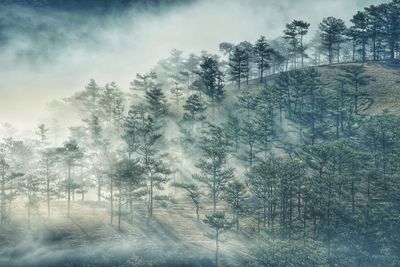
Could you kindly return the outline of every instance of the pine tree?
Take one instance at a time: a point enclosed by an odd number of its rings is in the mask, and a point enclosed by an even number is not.
[[[327,52],[327,56],[329,64],[332,64],[334,59],[335,51],[336,49],[337,56],[337,60],[339,63],[340,53],[340,45],[344,40],[344,34],[346,30],[345,24],[343,20],[332,17],[328,17],[323,19],[323,21],[319,25],[319,35],[323,49]]]
[[[199,75],[201,84],[200,87],[202,90],[211,100],[212,113],[215,114],[214,109],[215,103],[219,102],[223,100],[225,94],[223,80],[223,75],[218,66],[218,61],[212,57],[208,56],[204,56],[201,64],[200,65],[200,71],[196,73]]]
[[[151,89],[155,88],[160,87],[159,83],[157,81],[157,74],[154,72],[150,72],[142,75],[140,74],[136,74],[136,79],[131,82],[130,84],[130,88],[131,90],[135,90],[147,92]]]
[[[214,229],[215,233],[213,234],[208,234],[209,238],[215,239],[216,244],[215,261],[215,265],[218,266],[219,260],[218,255],[219,257],[219,246],[220,234],[225,231],[229,229],[231,225],[227,220],[225,217],[225,213],[221,212],[214,212],[214,213],[210,215],[206,215],[206,219],[203,221],[208,225],[213,229]]]
[[[147,91],[146,94],[147,107],[154,121],[158,121],[164,117],[166,115],[168,111],[168,107],[166,98],[164,94],[161,89],[161,88],[157,87],[156,88],[152,88]]]
[[[55,148],[46,148],[40,152],[41,156],[40,163],[42,164],[43,168],[43,175],[45,178],[45,190],[47,206],[47,210],[48,218],[50,215],[50,205],[51,197],[56,194],[55,184],[55,175],[53,171],[52,173],[52,170],[58,159],[57,156],[57,152]]]
[[[366,13],[358,11],[356,15],[355,14],[351,20],[351,21],[354,25],[350,27],[350,35],[355,43],[356,44],[361,46],[360,50],[361,61],[364,62],[367,60],[367,54],[368,34],[367,30],[368,26],[368,23]]]
[[[263,83],[264,72],[270,68],[270,62],[271,58],[272,50],[269,45],[264,36],[261,36],[256,42],[254,46],[254,50],[256,57],[256,61],[257,63],[260,76],[260,83]]]
[[[183,108],[186,112],[184,114],[183,118],[187,120],[193,121],[197,119],[202,119],[203,117],[202,113],[206,110],[206,108],[203,103],[199,94],[193,94],[189,96],[184,105]]]
[[[224,186],[233,178],[233,169],[226,166],[226,162],[229,143],[222,129],[218,126],[210,124],[207,129],[206,129],[202,138],[201,148],[202,152],[202,157],[197,165],[200,170],[200,174],[193,175],[194,179],[206,185],[212,199],[214,213],[217,209],[217,205],[218,199],[223,190]]]
[[[198,186],[194,184],[180,183],[173,183],[172,186],[185,190],[187,194],[187,196],[193,203],[195,207],[196,215],[198,223],[199,221],[200,216],[199,214],[200,202],[200,198],[202,194],[199,187]]]
[[[117,198],[118,196],[118,229],[121,229],[121,212],[123,201],[127,202],[129,206],[130,221],[133,222],[133,202],[136,196],[141,195],[141,189],[146,186],[145,181],[142,176],[144,171],[138,160],[122,159],[115,163],[114,170],[115,168],[114,174],[110,174],[115,176],[115,180],[118,191]]]
[[[252,73],[253,68],[252,64],[255,60],[255,53],[253,44],[247,41],[243,41],[238,44],[245,52],[246,56],[245,60],[245,64],[244,75],[246,80],[246,84],[249,85],[249,82],[250,76]]]
[[[304,67],[305,46],[304,45],[303,40],[305,35],[307,34],[310,24],[306,22],[299,20],[294,20],[290,23],[285,25],[287,26],[286,27],[284,31],[284,38],[288,40],[292,48],[291,47],[292,58],[293,56],[292,66],[295,70],[297,68],[297,64],[298,52],[300,52],[302,67]]]
[[[180,87],[178,87],[178,84],[175,84],[175,88],[172,88],[170,91],[172,95],[174,102],[175,100],[176,106],[176,111],[178,114],[179,110],[179,104],[180,100],[183,95],[183,89]]]
[[[89,83],[85,86],[85,90],[77,93],[67,100],[75,105],[76,103],[81,113],[82,113],[83,117],[87,118],[91,114],[98,114],[100,105],[100,101],[102,92],[102,88],[98,85],[94,79],[90,79]]]
[[[130,110],[129,110],[124,122],[123,127],[123,133],[121,137],[125,141],[127,149],[128,155],[128,159],[131,159],[133,154],[138,148],[139,143],[141,135],[141,126],[143,122],[145,114],[144,106],[131,106]]]
[[[169,180],[168,176],[170,173],[170,171],[162,160],[159,159],[159,152],[157,148],[157,144],[162,136],[159,132],[159,128],[156,124],[152,117],[143,118],[142,126],[140,126],[140,134],[141,138],[138,145],[137,153],[140,155],[141,159],[140,163],[144,171],[144,174],[147,180],[147,191],[148,199],[147,203],[148,213],[148,219],[150,220],[153,215],[154,206],[153,202],[154,198],[154,189],[162,190],[165,183]]]
[[[224,125],[223,128],[225,131],[225,133],[230,140],[233,140],[233,143],[235,147],[235,152],[238,152],[240,139],[241,135],[241,130],[240,121],[237,117],[233,115],[229,115],[228,120]]]
[[[37,176],[33,174],[28,174],[23,177],[22,181],[20,181],[20,189],[28,198],[28,202],[26,203],[28,219],[28,229],[31,229],[31,221],[32,211],[37,211],[39,207],[40,197],[40,188],[41,182],[40,177]]]
[[[234,49],[232,54],[229,59],[229,63],[231,79],[236,82],[239,90],[240,90],[241,84],[242,79],[246,79],[249,68],[248,64],[247,64],[249,56],[244,47],[237,45]]]
[[[234,219],[236,226],[236,232],[239,232],[240,226],[240,219],[241,215],[245,208],[244,203],[249,196],[248,197],[247,191],[245,185],[237,180],[228,183],[225,189],[224,190],[223,198],[228,204],[232,210],[234,215]]]
[[[6,203],[9,198],[9,206],[11,206],[11,200],[13,196],[13,191],[12,184],[17,178],[21,177],[25,174],[20,171],[16,171],[13,167],[11,162],[12,160],[10,150],[10,146],[8,141],[12,141],[13,140],[8,140],[5,142],[0,143],[0,179],[1,177],[0,186],[0,224],[3,225],[6,223],[7,215],[6,207],[7,203]]]
[[[235,45],[231,43],[227,42],[223,42],[219,44],[219,51],[223,53],[223,55],[228,55],[228,59],[231,55],[231,54],[235,47]]]
[[[276,158],[271,157],[264,161],[260,162],[259,164],[255,166],[246,174],[248,178],[250,185],[251,190],[254,194],[261,202],[262,214],[262,219],[264,228],[266,227],[267,223],[271,230],[273,231],[274,226],[274,222],[275,216],[273,212],[273,208],[276,203],[274,202],[276,197],[275,194],[274,187],[276,187],[277,179],[277,174],[279,170],[279,164]]]
[[[344,66],[340,69],[343,71],[339,75],[340,78],[344,79],[345,84],[347,84],[349,88],[348,94],[353,100],[353,111],[355,115],[359,115],[360,108],[367,109],[371,104],[371,100],[368,93],[364,87],[370,83],[373,77],[365,73],[366,71],[365,67],[361,65],[352,65],[350,66]]]
[[[63,147],[58,148],[57,151],[63,159],[67,167],[66,191],[67,191],[67,212],[68,218],[70,215],[70,209],[71,203],[70,205],[71,200],[72,184],[73,183],[71,173],[73,167],[76,166],[78,160],[82,159],[84,155],[80,148],[75,140],[70,140],[66,142],[65,142]]]

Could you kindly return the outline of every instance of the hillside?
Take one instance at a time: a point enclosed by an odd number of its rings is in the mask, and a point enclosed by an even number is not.
[[[214,264],[209,259],[213,257],[213,241],[207,237],[210,231],[203,222],[197,222],[192,203],[174,189],[170,189],[167,199],[156,201],[152,222],[147,222],[146,203],[142,201],[135,202],[133,215],[124,210],[121,218],[120,229],[118,229],[118,212],[114,212],[113,224],[110,224],[110,207],[105,198],[102,202],[76,200],[72,202],[71,216],[65,214],[66,206],[64,200],[54,200],[51,206],[51,216],[47,217],[44,203],[40,204],[39,209],[31,213],[30,229],[27,228],[27,217],[24,199],[18,199],[13,202],[12,224],[3,226],[0,236],[0,247],[7,248],[0,251],[0,265],[5,264],[10,267],[27,265],[44,267],[57,266],[100,266],[126,266],[144,266],[199,266],[210,266]],[[394,113],[400,112],[399,67],[383,63],[365,64],[366,74],[372,77],[372,81],[364,89],[373,100],[372,104],[364,113],[374,116],[387,108]],[[254,230],[257,226],[257,222],[250,218],[243,218],[240,235],[236,235],[233,230],[223,235],[225,241],[220,250],[220,266],[243,266],[254,258],[251,251],[254,240]],[[166,145],[176,148],[170,153],[182,156],[185,163],[178,167],[182,182],[191,182],[190,174],[196,171],[196,157],[190,154],[195,148],[188,149],[177,139],[185,137],[185,134],[176,135],[183,123],[174,120],[175,113],[169,123],[167,137],[171,141]],[[239,92],[235,84],[228,84],[225,88],[227,96],[217,109],[219,115],[216,121],[223,122],[227,120],[227,115],[238,113],[237,99],[245,90],[257,95],[261,90],[262,86],[256,78],[247,85],[243,84]],[[299,131],[299,125],[285,116],[284,123],[286,127],[280,126],[277,141],[272,145],[278,147],[283,143],[298,142],[297,132]],[[317,67],[324,85],[324,90],[334,90],[337,85],[337,75],[343,66],[351,66],[355,64],[342,64],[338,65]],[[229,162],[235,169],[235,173],[239,179],[244,180],[248,168],[240,159],[230,158]],[[205,201],[201,208],[201,219],[212,211],[212,203]],[[273,82],[277,75],[267,76],[268,83]],[[244,143],[240,148],[243,153],[246,149]],[[206,116],[213,116],[209,109]],[[199,143],[192,143],[192,146],[197,147]],[[197,134],[201,134],[201,130],[196,130]],[[131,215],[134,221],[129,220]],[[223,205],[221,209],[228,208]]]
[[[340,73],[340,68],[346,66],[365,66],[366,74],[371,76],[374,80],[363,88],[373,98],[373,102],[366,112],[369,114],[376,114],[386,109],[387,109],[397,114],[400,110],[400,65],[395,63],[386,62],[376,63],[372,62],[363,64],[359,63],[345,63],[319,66],[315,67],[321,73],[321,79],[326,85],[325,89],[332,90],[338,86],[337,78],[338,78],[337,74]],[[249,86],[244,81],[242,86],[243,86],[241,91],[246,91],[255,92],[259,91],[262,87],[259,82],[259,79],[254,79],[249,81]],[[230,101],[236,101],[236,97],[240,95],[235,84],[230,83],[226,87],[226,91],[228,92]],[[266,81],[273,81],[277,75],[267,76]]]
[[[287,0],[283,1],[203,0],[0,0],[0,61],[0,120],[0,267],[381,267],[400,267],[400,0],[367,0],[363,9],[359,0]]]

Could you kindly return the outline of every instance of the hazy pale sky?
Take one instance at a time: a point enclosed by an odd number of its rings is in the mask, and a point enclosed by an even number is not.
[[[19,128],[34,128],[45,116],[46,104],[53,99],[69,96],[75,91],[83,89],[91,77],[101,85],[113,81],[126,90],[137,72],[145,72],[159,60],[167,55],[172,48],[184,50],[185,54],[192,52],[197,53],[201,51],[217,52],[219,43],[223,41],[236,42],[247,40],[254,42],[261,34],[273,39],[281,34],[285,24],[293,19],[302,19],[311,23],[314,30],[323,17],[334,16],[348,21],[355,12],[365,6],[382,3],[376,0],[277,0],[199,0],[157,12],[131,10],[118,13],[86,16],[82,13],[55,11],[32,11],[28,9],[0,8],[0,26],[9,24],[18,25],[9,30],[6,26],[0,29],[8,38],[8,42],[0,42],[0,123],[9,122]]]

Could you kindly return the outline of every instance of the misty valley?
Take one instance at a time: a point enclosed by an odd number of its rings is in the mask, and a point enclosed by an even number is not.
[[[132,0],[100,1],[2,0],[0,4],[0,137],[0,267],[19,267],[240,266],[301,267],[318,266],[400,266],[400,0],[338,1],[325,8],[322,0],[273,2],[268,0],[232,1]],[[320,8],[321,14],[305,11],[301,5]],[[253,19],[252,28],[241,28],[239,13],[244,25]]]

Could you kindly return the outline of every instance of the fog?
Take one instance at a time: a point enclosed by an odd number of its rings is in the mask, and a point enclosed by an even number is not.
[[[101,84],[114,81],[125,91],[136,73],[146,72],[161,59],[167,56],[171,49],[176,48],[188,53],[198,53],[203,50],[218,53],[218,44],[223,41],[236,42],[244,40],[254,41],[260,34],[272,38],[279,36],[285,24],[294,18],[303,19],[311,23],[313,31],[324,16],[337,16],[347,20],[361,7],[380,2],[375,0],[357,1],[340,0],[336,1],[311,0],[295,1],[290,0],[280,1],[264,0],[236,1],[220,0],[222,1],[201,0],[175,5],[153,8],[136,6],[128,10],[116,10],[99,14],[82,11],[31,8],[6,5],[0,9],[1,29],[0,64],[0,123],[8,122],[20,129],[32,129],[45,118],[46,106],[52,99],[65,97],[83,88],[90,78],[94,78]]]

